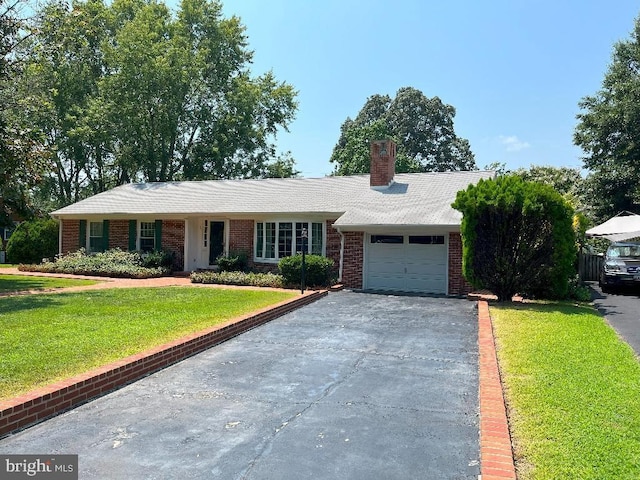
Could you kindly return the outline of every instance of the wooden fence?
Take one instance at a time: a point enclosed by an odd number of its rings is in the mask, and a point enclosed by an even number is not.
[[[598,281],[604,260],[603,254],[585,254],[583,253],[578,255],[578,270],[581,281]]]

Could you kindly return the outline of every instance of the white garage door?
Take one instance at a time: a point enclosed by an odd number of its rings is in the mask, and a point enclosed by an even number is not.
[[[365,289],[410,292],[435,293],[447,294],[447,256],[446,237],[442,235],[368,235],[366,249],[365,282]]]

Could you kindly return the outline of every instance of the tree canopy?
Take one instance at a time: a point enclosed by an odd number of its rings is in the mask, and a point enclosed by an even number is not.
[[[456,135],[454,127],[455,108],[444,103],[438,97],[428,98],[420,91],[411,87],[405,87],[398,90],[393,99],[387,95],[374,95],[369,97],[355,119],[347,118],[341,127],[340,138],[334,148],[330,161],[335,164],[334,173],[338,175],[349,175],[369,172],[369,145],[371,141],[384,138],[392,138],[397,144],[396,171],[400,173],[414,172],[470,170],[476,169],[475,160],[468,141]]]
[[[589,196],[597,220],[603,220],[625,210],[640,214],[640,130],[640,18],[638,18],[629,39],[616,43],[613,49],[612,61],[606,73],[600,90],[594,95],[584,97],[579,104],[581,111],[577,116],[578,122],[574,136],[574,143],[583,149],[585,156],[583,157],[584,167],[591,171],[586,181]]]
[[[58,206],[127,182],[262,177],[281,167],[268,167],[276,158],[274,142],[278,129],[287,127],[294,117],[297,107],[295,90],[291,85],[277,80],[271,71],[255,77],[249,70],[253,54],[249,49],[244,27],[238,17],[223,18],[221,4],[215,0],[182,0],[175,14],[164,3],[151,0],[74,0],[48,3],[38,12],[27,51],[24,72],[12,86],[18,105],[11,113],[18,123],[35,125],[42,134],[42,148],[49,153],[49,173],[39,190],[40,201]]]
[[[32,129],[15,121],[9,113],[16,105],[16,101],[12,94],[10,86],[13,79],[19,74],[22,64],[18,46],[25,40],[23,29],[24,22],[21,18],[21,10],[24,6],[23,0],[0,0],[0,227],[11,224],[13,216],[25,218],[32,214],[29,190],[39,178],[42,166],[40,160],[41,156],[34,139],[37,138]]]

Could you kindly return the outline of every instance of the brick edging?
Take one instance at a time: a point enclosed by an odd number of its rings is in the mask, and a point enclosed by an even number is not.
[[[478,305],[479,339],[479,384],[480,420],[480,444],[481,476],[482,480],[495,480],[516,479],[511,440],[507,419],[506,410],[497,358],[491,317],[487,300],[479,300]]]
[[[49,418],[123,386],[230,339],[246,331],[268,322],[327,295],[328,291],[311,291],[303,295],[237,318],[202,331],[128,357],[63,381],[55,383],[9,400],[0,402],[0,438]]]

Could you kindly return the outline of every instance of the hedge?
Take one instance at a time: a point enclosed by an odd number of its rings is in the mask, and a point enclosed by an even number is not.
[[[222,271],[218,272],[210,271],[198,271],[191,274],[190,278],[192,283],[214,284],[233,285],[247,286],[266,287],[282,288],[284,284],[282,276],[270,273],[248,273],[236,271]]]
[[[171,254],[160,252],[149,255],[143,255],[138,252],[130,252],[114,249],[103,252],[88,254],[83,248],[78,251],[68,254],[51,261],[45,262],[39,265],[20,265],[18,270],[27,271],[33,271],[49,273],[60,273],[81,275],[102,276],[125,278],[152,278],[167,275],[172,270],[165,265],[170,264]]]

